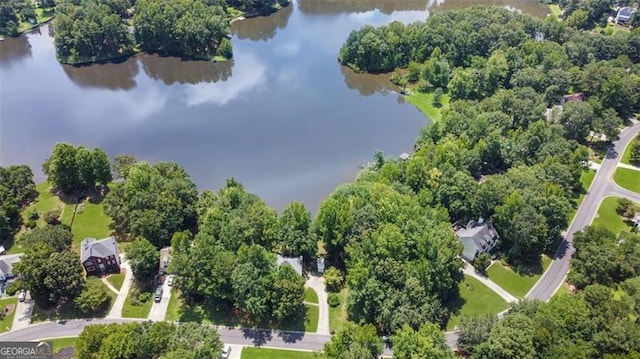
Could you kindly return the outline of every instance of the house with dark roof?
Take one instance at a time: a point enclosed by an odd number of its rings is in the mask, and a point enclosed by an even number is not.
[[[89,275],[102,275],[110,273],[120,273],[120,260],[118,246],[114,237],[109,237],[101,240],[97,240],[94,238],[86,238],[81,243],[81,251],[80,255],[82,264],[88,276]]]
[[[477,255],[488,252],[494,248],[499,236],[493,225],[489,222],[485,223],[482,221],[471,221],[466,227],[458,229],[456,232],[457,236],[462,243],[464,247],[462,255],[465,260],[472,262]]]
[[[637,11],[636,9],[629,6],[625,6],[618,9],[615,19],[615,23],[618,24],[626,24],[630,23],[633,19]]]
[[[584,93],[578,93],[569,94],[562,96],[560,103],[562,105],[563,105],[567,102],[584,102],[586,97],[585,97]]]
[[[14,278],[12,267],[12,263],[9,263],[3,259],[0,259],[0,283],[5,283],[9,279]]]
[[[277,254],[277,265],[280,266],[284,265],[288,265],[297,273],[302,276],[303,274],[303,260],[302,256],[298,257],[285,257],[279,254]]]

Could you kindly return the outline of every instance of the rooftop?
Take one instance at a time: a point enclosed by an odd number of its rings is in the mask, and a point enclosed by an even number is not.
[[[81,261],[83,262],[91,257],[100,257],[104,258],[112,255],[118,257],[118,246],[114,236],[99,240],[94,239],[96,238],[85,238],[81,243]]]

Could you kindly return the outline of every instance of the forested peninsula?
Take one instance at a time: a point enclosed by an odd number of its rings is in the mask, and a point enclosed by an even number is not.
[[[140,51],[170,56],[180,56],[188,59],[224,61],[231,58],[233,54],[229,28],[230,22],[234,17],[267,14],[289,4],[289,0],[248,0],[244,1],[228,0],[162,0],[156,1],[142,0],[60,0],[55,7],[54,35],[56,52],[59,62],[71,64],[84,64],[124,58]],[[12,36],[18,32],[9,32]]]

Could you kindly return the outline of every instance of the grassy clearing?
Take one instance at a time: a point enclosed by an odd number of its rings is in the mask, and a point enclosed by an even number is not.
[[[241,359],[310,359],[315,358],[315,354],[311,352],[288,350],[267,349],[263,348],[243,348],[242,351]]]
[[[306,316],[304,324],[304,332],[315,332],[317,331],[319,316],[319,307],[311,305],[305,305],[306,311]]]
[[[111,224],[111,220],[104,212],[102,203],[92,203],[89,201],[85,201],[79,205],[74,219],[72,228],[73,238],[73,244],[75,248],[78,248],[82,240],[89,237],[100,239],[108,237],[111,233],[109,226]],[[71,211],[73,210],[71,206],[67,207],[71,207]]]
[[[449,304],[453,314],[447,324],[447,330],[453,330],[462,316],[486,314],[496,314],[508,308],[508,303],[497,294],[476,279],[472,277],[465,275],[463,280],[459,286],[459,290],[460,298],[450,303]]]
[[[606,197],[601,203],[596,217],[593,221],[593,225],[605,227],[617,235],[618,235],[623,231],[631,232],[632,226],[626,223],[621,216],[616,213],[619,197]]]
[[[106,278],[109,283],[118,290],[120,290],[124,281],[125,276],[124,269],[123,270],[122,268],[121,273],[116,274],[112,274],[110,275]]]
[[[11,297],[0,300],[0,310],[4,310],[8,306],[13,306],[12,312],[0,320],[0,333],[6,332],[11,330],[12,325],[16,312],[18,302],[16,297]]]
[[[329,322],[331,332],[337,332],[347,320],[347,307],[348,293],[348,289],[344,288],[338,295],[340,302],[339,306],[333,307],[329,307]]]
[[[561,10],[558,4],[549,4],[548,6],[551,12],[551,16],[553,16],[557,19],[559,19],[561,14]]]
[[[100,318],[107,315],[116,298],[116,294],[109,290],[103,282],[99,278],[91,277],[86,280],[89,281],[98,281],[104,288],[110,300],[107,306],[96,312],[85,313],[78,309],[72,301],[65,303],[65,304],[55,308],[46,310],[34,305],[31,319],[32,323],[51,320],[64,319],[93,318]]]
[[[50,191],[51,188],[49,183],[45,181],[36,185],[36,191],[38,192],[38,196],[35,201],[30,204],[22,213],[22,218],[25,223],[29,220],[29,216],[33,211],[38,212],[39,218],[36,222],[38,226],[45,226],[44,218],[44,214],[53,210],[58,210],[62,211],[66,205],[61,200]]]
[[[171,289],[171,294],[166,314],[165,319],[167,321],[179,321],[179,313],[181,302],[179,296],[178,290],[174,288]]]
[[[631,144],[638,136],[637,134],[634,138],[634,140],[630,141],[625,150],[621,158],[621,163],[627,164],[631,165],[632,164],[630,159],[631,155]]]
[[[620,167],[616,169],[614,176],[614,181],[619,185],[624,188],[637,193],[640,193],[640,170],[629,169]]]
[[[517,272],[499,262],[494,262],[487,270],[488,278],[493,281],[512,295],[520,298],[525,296],[528,291],[532,288],[544,272],[551,262],[551,258],[544,255],[541,258],[540,267],[525,269],[522,271]]]
[[[409,95],[405,96],[405,99],[410,103],[415,106],[427,116],[431,120],[435,123],[441,119],[443,109],[447,109],[449,106],[449,95],[444,93],[441,100],[442,104],[439,108],[433,105],[433,92],[420,92],[415,90]]]
[[[43,339],[46,341],[50,341],[49,340],[53,342],[53,353],[54,355],[61,351],[63,349],[70,347],[75,348],[76,340],[77,342],[78,337],[66,337],[64,338]]]
[[[317,294],[312,288],[305,288],[304,297],[305,295],[305,302],[318,304],[319,302]]]
[[[122,314],[121,312],[123,318],[147,318],[151,309],[153,302],[153,293],[149,292],[149,298],[144,302],[140,303],[140,305],[133,305],[131,302],[131,291],[127,295],[125,302],[122,309]]]

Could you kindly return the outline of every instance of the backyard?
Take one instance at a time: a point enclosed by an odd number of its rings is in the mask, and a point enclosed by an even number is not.
[[[439,107],[434,106],[433,101],[433,92],[422,92],[415,90],[405,97],[406,101],[417,107],[421,111],[431,120],[435,123],[441,119],[442,114],[442,110],[449,107],[449,94],[443,94],[441,100],[441,106]]]

